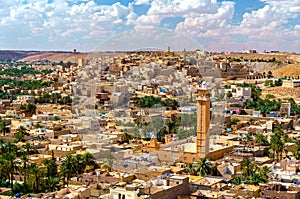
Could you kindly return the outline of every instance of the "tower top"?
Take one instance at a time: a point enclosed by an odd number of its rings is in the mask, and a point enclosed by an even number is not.
[[[210,89],[206,88],[200,88],[202,87],[196,89],[198,90],[196,92],[197,100],[209,100],[210,98]]]
[[[203,89],[207,89],[208,84],[205,82],[207,81],[203,81],[201,84],[201,86]]]

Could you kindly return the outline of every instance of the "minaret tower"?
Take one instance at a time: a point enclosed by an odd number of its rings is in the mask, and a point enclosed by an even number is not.
[[[205,81],[204,81],[201,88],[197,88],[197,132],[196,130],[197,136],[197,143],[196,141],[197,149],[197,153],[201,159],[202,158],[206,156],[206,155],[209,151],[209,132],[208,132],[210,124],[210,99],[209,90]]]

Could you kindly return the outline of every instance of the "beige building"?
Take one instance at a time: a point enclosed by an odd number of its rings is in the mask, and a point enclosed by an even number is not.
[[[300,80],[283,80],[283,82],[282,87],[291,88],[293,88],[300,87]]]

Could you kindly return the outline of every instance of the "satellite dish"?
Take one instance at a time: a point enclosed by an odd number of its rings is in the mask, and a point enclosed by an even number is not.
[[[207,89],[208,83],[207,85],[206,81],[203,81],[201,84],[201,85],[203,89]]]

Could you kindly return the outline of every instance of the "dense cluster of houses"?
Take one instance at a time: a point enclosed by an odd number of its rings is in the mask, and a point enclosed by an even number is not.
[[[29,75],[22,77],[24,81],[34,79],[53,82],[50,87],[33,90],[25,90],[15,99],[0,99],[0,120],[6,120],[9,127],[9,132],[2,132],[1,138],[12,140],[20,126],[25,127],[28,134],[24,142],[15,143],[20,146],[29,143],[37,152],[29,156],[29,161],[39,165],[44,160],[54,157],[58,164],[69,154],[74,155],[88,152],[93,155],[98,167],[71,178],[68,186],[52,193],[32,194],[21,196],[25,198],[83,198],[128,199],[148,198],[159,199],[216,198],[220,199],[241,198],[281,198],[296,199],[300,197],[300,156],[295,156],[300,134],[300,120],[297,115],[291,115],[291,102],[281,103],[279,111],[263,114],[258,110],[246,108],[245,104],[249,101],[253,101],[253,92],[251,87],[241,86],[245,83],[255,84],[256,80],[248,77],[254,74],[246,64],[235,63],[215,57],[208,59],[208,55],[203,58],[203,53],[198,51],[177,53],[169,52],[135,52],[109,55],[105,54],[99,57],[91,57],[87,60],[79,60],[77,64],[50,66],[45,67],[54,71],[50,74]],[[196,144],[198,140],[196,135],[201,129],[202,119],[207,116],[209,117],[207,152],[203,157],[198,156]],[[245,165],[248,160],[255,168],[254,173],[259,173],[261,168],[269,168],[265,180],[257,182],[243,179],[247,169]],[[278,151],[274,151],[272,136],[279,130],[281,134],[284,146],[277,159]],[[199,163],[204,157],[208,158],[210,171],[201,173],[188,167],[199,167]],[[197,93],[200,88],[209,90],[209,105],[198,105],[202,102]],[[52,99],[46,103],[36,101],[46,94]],[[13,93],[15,88],[5,85],[0,89]],[[149,99],[158,99],[157,103],[150,105],[143,101]],[[186,125],[183,117],[192,118],[196,119]],[[16,174],[16,181],[22,182],[22,176]],[[69,96],[71,100],[63,103],[64,96]],[[24,108],[29,104],[34,104],[34,109]],[[0,194],[8,190],[0,187]],[[189,132],[188,136],[182,136],[183,132]],[[199,113],[200,109],[208,114]],[[261,75],[260,79],[268,78]],[[4,76],[0,78],[14,78]]]

